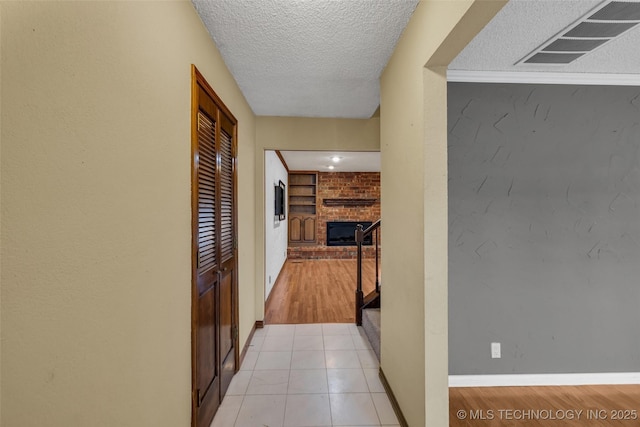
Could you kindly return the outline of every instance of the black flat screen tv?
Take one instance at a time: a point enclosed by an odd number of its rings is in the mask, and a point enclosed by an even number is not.
[[[275,186],[275,216],[280,220],[284,220],[286,216],[285,213],[285,184],[281,181],[279,181],[279,184]]]

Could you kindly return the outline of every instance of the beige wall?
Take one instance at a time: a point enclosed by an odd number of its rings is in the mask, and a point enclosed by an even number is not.
[[[0,427],[2,426],[2,395],[1,391],[2,379],[2,312],[2,254],[2,244],[0,239]],[[2,76],[2,58],[2,7],[0,7],[0,130],[2,129],[2,92],[1,88]],[[1,238],[2,220],[2,199],[0,196],[0,238]],[[0,132],[0,154],[2,151],[2,133]],[[2,174],[2,167],[1,154],[0,157],[0,177]],[[0,180],[0,195],[2,194],[1,178]]]
[[[264,150],[329,150],[352,151],[380,151],[379,118],[363,119],[298,118],[288,117],[271,117],[259,116],[256,120],[256,148],[255,155],[256,181],[255,188],[264,188]],[[264,265],[265,241],[264,194],[257,192],[255,201],[257,212],[262,212],[263,217],[256,219],[255,225],[257,242],[256,247],[256,274],[255,285],[256,300],[255,313],[256,319],[264,319]]]
[[[424,1],[420,2],[401,38],[381,78],[380,130],[382,161],[381,184],[382,215],[386,247],[404,248],[402,254],[392,251],[383,251],[382,266],[385,276],[381,338],[381,361],[382,367],[410,426],[448,426],[447,355],[447,254],[446,81],[445,68],[448,63],[501,7],[504,2],[478,1]],[[428,62],[435,68],[429,71],[424,68]]]
[[[6,426],[148,426],[185,427],[190,425],[190,239],[190,64],[195,63],[239,121],[239,265],[241,310],[240,337],[243,344],[254,321],[255,190],[255,118],[189,2],[3,2],[1,6],[2,126],[1,190],[2,288],[2,424]]]

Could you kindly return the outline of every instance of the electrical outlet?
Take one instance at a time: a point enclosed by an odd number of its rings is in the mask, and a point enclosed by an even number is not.
[[[268,281],[269,279],[269,284],[271,284],[271,280],[272,280],[270,275],[269,274]]]
[[[491,345],[491,357],[495,359],[498,358],[498,359],[501,358],[501,344],[498,342],[492,342]]]

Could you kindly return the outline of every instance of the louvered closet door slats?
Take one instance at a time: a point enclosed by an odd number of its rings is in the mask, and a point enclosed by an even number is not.
[[[233,195],[233,169],[232,136],[223,128],[221,131],[220,150],[221,162],[221,172],[220,176],[221,192],[221,255],[223,262],[233,257]]]
[[[198,256],[198,272],[207,271],[217,266],[217,261],[215,223],[216,207],[215,203],[216,191],[216,181],[215,172],[216,168],[215,153],[215,122],[202,112],[198,112],[198,140],[199,144],[198,161]]]

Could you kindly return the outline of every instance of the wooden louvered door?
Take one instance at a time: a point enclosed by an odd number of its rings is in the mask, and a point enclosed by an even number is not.
[[[221,262],[220,281],[220,347],[219,351],[221,363],[221,388],[223,396],[236,370],[236,349],[237,329],[234,325],[235,312],[236,282],[237,275],[235,249],[236,244],[235,215],[235,179],[234,126],[228,118],[221,113],[219,154],[220,164],[219,174],[220,180],[220,258]]]
[[[209,426],[236,370],[239,356],[237,340],[236,206],[235,193],[235,147],[236,121],[195,68],[193,68],[192,155],[192,260],[192,426]]]

